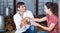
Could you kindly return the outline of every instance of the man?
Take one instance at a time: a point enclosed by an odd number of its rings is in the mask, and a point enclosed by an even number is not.
[[[18,2],[17,5],[18,12],[13,16],[14,22],[16,26],[16,32],[14,33],[34,33],[35,26],[34,28],[33,24],[34,26],[34,21],[30,20],[29,19],[30,24],[27,23],[29,22],[22,22],[22,20],[26,17],[34,18],[32,12],[28,10],[26,10],[25,5],[25,3],[23,2]]]

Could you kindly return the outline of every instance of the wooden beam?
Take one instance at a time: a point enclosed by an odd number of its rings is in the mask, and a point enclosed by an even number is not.
[[[14,9],[13,10],[15,15],[16,11],[16,0],[13,0],[13,7]]]
[[[38,15],[38,0],[36,0],[36,15]]]

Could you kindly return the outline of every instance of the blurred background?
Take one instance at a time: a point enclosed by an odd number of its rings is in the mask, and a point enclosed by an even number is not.
[[[28,10],[31,10],[35,18],[37,17],[38,18],[44,17],[46,15],[44,11],[44,4],[47,2],[53,2],[59,4],[60,1],[58,0],[0,0],[0,32],[3,33],[9,33],[13,32],[14,33],[15,31],[15,25],[13,19],[13,15],[17,12],[16,9],[16,3],[19,2],[24,2],[26,6],[27,11]],[[44,22],[46,22],[45,20],[43,23],[39,23],[45,26],[48,24]],[[37,31],[44,30],[42,29],[37,27],[36,29]],[[40,29],[41,30],[39,30],[39,29]]]

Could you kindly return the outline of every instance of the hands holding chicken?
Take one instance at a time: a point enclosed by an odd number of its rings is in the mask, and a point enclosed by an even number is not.
[[[29,18],[26,17],[22,19],[22,23],[25,24],[30,24],[29,20],[28,22]]]
[[[20,24],[21,28],[23,25],[30,24],[28,25],[32,24],[28,21],[30,19],[35,21],[35,20],[37,21],[39,20],[36,20],[37,19],[37,17],[36,19],[32,18],[26,17],[22,19],[22,23]],[[38,23],[33,24],[36,26],[37,26],[41,25]]]
[[[26,17],[22,19],[22,24],[21,22],[20,27],[22,27],[23,25],[30,24],[28,25],[32,24],[28,21],[30,19]]]

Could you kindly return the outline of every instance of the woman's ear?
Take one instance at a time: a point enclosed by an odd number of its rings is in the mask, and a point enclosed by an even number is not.
[[[51,11],[51,9],[49,7],[49,11]]]

